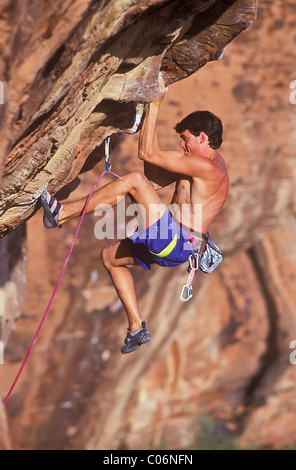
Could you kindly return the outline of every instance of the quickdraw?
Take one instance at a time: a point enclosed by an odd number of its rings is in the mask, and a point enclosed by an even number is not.
[[[186,302],[191,299],[193,295],[192,292],[192,284],[195,274],[199,267],[199,254],[197,253],[193,253],[189,256],[188,261],[189,265],[187,271],[188,269],[189,274],[186,283],[183,285],[180,296],[180,301],[185,302]]]

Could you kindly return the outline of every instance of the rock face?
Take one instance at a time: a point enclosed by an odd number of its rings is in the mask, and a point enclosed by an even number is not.
[[[156,267],[150,273],[133,268],[143,318],[149,325],[153,340],[133,355],[123,358],[119,352],[125,333],[126,323],[123,310],[99,259],[99,251],[109,240],[97,240],[94,234],[95,216],[86,217],[62,285],[21,379],[6,406],[7,417],[0,415],[4,426],[2,448],[31,449],[156,449],[206,448],[234,438],[237,446],[276,448],[295,445],[295,391],[296,369],[293,342],[296,338],[295,295],[296,262],[295,135],[295,107],[289,99],[289,83],[296,78],[294,55],[293,33],[296,20],[294,6],[289,2],[262,3],[255,24],[228,45],[221,61],[211,63],[194,74],[192,55],[196,58],[196,70],[206,62],[219,56],[224,46],[255,15],[252,2],[193,2],[197,10],[186,11],[186,2],[130,2],[112,17],[105,2],[77,2],[73,11],[67,2],[60,4],[59,19],[68,15],[61,32],[49,4],[43,12],[41,25],[32,31],[32,17],[41,22],[39,1],[26,18],[27,70],[32,72],[31,82],[16,81],[10,92],[19,94],[22,87],[33,90],[31,98],[25,97],[22,114],[17,123],[12,117],[18,114],[16,101],[6,102],[5,119],[10,117],[12,141],[5,140],[8,150],[3,169],[3,185],[5,208],[1,244],[19,246],[11,237],[24,237],[12,229],[27,220],[28,294],[19,319],[5,347],[5,364],[0,367],[1,396],[5,396],[29,347],[56,282],[78,222],[72,220],[59,231],[48,231],[43,228],[41,210],[31,217],[33,209],[17,205],[31,198],[46,183],[56,191],[64,186],[70,199],[87,194],[103,168],[101,144],[107,135],[120,132],[133,126],[136,102],[152,100],[157,93],[156,83],[159,67],[170,85],[159,116],[159,138],[164,149],[178,144],[177,137],[171,130],[180,117],[196,109],[210,109],[222,118],[225,131],[222,152],[227,162],[231,184],[229,200],[213,227],[212,236],[226,254],[222,266],[210,277],[199,272],[194,282],[194,298],[184,306],[178,299],[180,289],[187,275],[184,266],[168,270]],[[113,170],[120,174],[143,167],[136,157],[137,135],[114,137],[112,157]],[[114,33],[101,55],[86,54],[86,44],[92,51],[99,51],[91,40],[99,10],[102,25],[109,22]],[[140,89],[133,85],[141,74],[145,96],[138,99],[129,98]],[[149,37],[149,21],[155,13],[162,20],[151,28],[158,42]],[[54,56],[61,44],[57,31],[72,39]],[[37,64],[32,44],[45,47]],[[104,63],[108,74],[104,87],[98,83]],[[18,174],[18,185],[12,182],[10,192],[7,178]],[[42,76],[48,57],[52,57],[46,79]],[[52,135],[57,139],[48,154],[46,148]],[[147,48],[143,51],[139,30],[144,34]],[[120,42],[127,56],[117,55]],[[86,90],[87,98],[83,108],[82,88]],[[212,22],[207,14],[220,11]],[[83,50],[88,57],[87,68],[83,64]],[[162,194],[164,201],[170,201],[167,189]],[[169,26],[170,13],[177,22]],[[17,147],[20,152],[20,161],[15,160]],[[13,102],[16,110],[7,114]],[[7,61],[13,58],[6,48]],[[9,424],[10,443],[5,419]]]
[[[2,240],[0,246],[0,257],[1,261],[0,272],[0,339],[5,347],[9,336],[10,331],[20,312],[23,303],[26,297],[26,291],[27,287],[26,278],[26,227],[22,226],[16,230],[8,237]]]
[[[26,238],[26,226],[22,225],[2,240],[0,244],[0,367],[4,367],[5,359],[5,349],[11,333],[20,314],[27,294],[27,261]],[[9,436],[5,414],[1,405],[0,418],[0,449],[6,449],[10,448]]]
[[[255,17],[255,0],[222,1],[162,0],[129,1],[125,0],[98,1],[70,0],[50,4],[45,1],[21,2],[4,1],[1,6],[1,22],[0,75],[4,88],[5,103],[0,107],[1,129],[1,148],[2,178],[0,196],[0,232],[2,236],[29,218],[34,211],[36,198],[46,185],[54,193],[73,180],[79,174],[85,163],[102,158],[100,146],[107,136],[134,128],[136,104],[152,101],[158,94],[158,78],[160,70],[167,85],[188,76],[210,61],[220,57],[226,45],[241,31],[251,24]]]

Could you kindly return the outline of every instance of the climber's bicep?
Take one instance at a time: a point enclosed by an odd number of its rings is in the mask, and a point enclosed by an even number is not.
[[[199,155],[185,155],[175,151],[166,151],[158,150],[160,151],[141,157],[144,161],[156,166],[163,170],[176,174],[177,178],[181,175],[210,179],[216,178],[217,172],[220,173],[217,165],[207,157]]]

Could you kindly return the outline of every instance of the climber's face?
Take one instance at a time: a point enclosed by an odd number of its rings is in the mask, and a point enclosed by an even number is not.
[[[208,149],[209,145],[208,136],[202,130],[198,136],[193,135],[189,130],[184,130],[180,135],[181,140],[180,145],[185,155],[201,155]]]
[[[188,130],[184,130],[180,135],[181,140],[180,145],[180,146],[184,152],[185,155],[195,155],[199,153],[200,142],[200,136],[195,136]]]

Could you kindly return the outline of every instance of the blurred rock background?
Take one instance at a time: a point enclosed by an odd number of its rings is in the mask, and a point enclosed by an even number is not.
[[[290,362],[291,342],[296,339],[295,285],[296,269],[295,173],[296,105],[292,104],[290,82],[296,79],[295,52],[295,6],[289,1],[270,2],[261,0],[258,5],[257,20],[227,45],[222,58],[175,82],[167,69],[168,92],[163,102],[159,118],[159,140],[164,148],[176,147],[179,140],[172,127],[184,116],[195,109],[209,109],[222,118],[224,126],[224,141],[221,151],[228,165],[231,185],[229,199],[212,230],[212,237],[226,254],[223,263],[210,277],[199,272],[194,281],[193,300],[183,305],[179,300],[179,294],[187,274],[184,266],[167,270],[155,267],[148,273],[136,267],[133,271],[143,316],[152,334],[151,342],[126,358],[119,353],[126,330],[125,315],[108,277],[100,263],[100,251],[108,241],[95,239],[94,227],[99,218],[91,215],[84,220],[73,254],[52,307],[17,386],[0,416],[2,448],[27,449],[164,449],[207,448],[292,448],[295,444],[295,392],[296,366]],[[5,227],[15,225],[15,229],[1,240],[1,332],[5,341],[4,364],[0,366],[0,392],[4,399],[33,338],[63,265],[78,222],[72,220],[60,230],[47,231],[42,224],[42,211],[34,207],[35,214],[21,214],[18,204],[35,192],[39,173],[27,172],[29,158],[24,151],[24,182],[17,202],[12,193],[6,198]],[[50,183],[67,201],[87,194],[104,168],[101,148],[97,149],[87,140],[88,150],[83,150],[80,165],[87,152],[93,152],[90,166],[81,173],[72,166],[62,165],[61,174],[70,168],[74,179],[62,188],[59,167]],[[143,167],[137,159],[137,135],[118,134],[113,121],[106,129],[112,132],[112,169],[120,174]],[[17,150],[32,149],[32,132]],[[163,201],[170,201],[170,188],[163,191]],[[6,170],[17,164],[13,147],[10,167],[6,165]],[[40,155],[46,155],[47,144],[44,140]],[[43,131],[36,125],[39,144]],[[98,122],[93,115],[89,122],[97,126]],[[97,138],[103,142],[106,133]],[[29,42],[30,51],[36,46]]]

